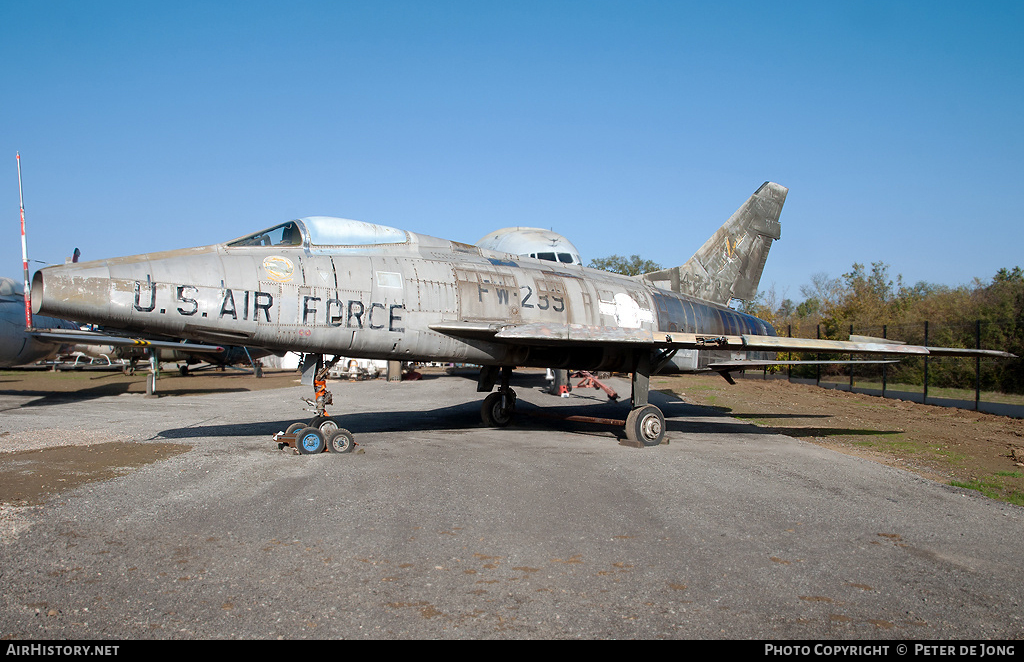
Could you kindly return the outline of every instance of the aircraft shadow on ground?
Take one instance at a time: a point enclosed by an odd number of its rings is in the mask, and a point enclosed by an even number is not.
[[[340,426],[355,433],[386,432],[404,432],[464,429],[482,426],[479,415],[480,403],[468,402],[425,411],[406,411],[335,413],[334,417]],[[206,425],[170,429],[159,432],[155,438],[180,439],[210,437],[238,437],[264,435],[272,436],[296,422],[308,422],[313,414],[308,414],[306,418],[295,417],[287,419],[234,424]]]
[[[118,396],[128,392],[130,383],[110,383],[72,391],[47,391],[1,390],[0,394],[6,395],[38,397],[20,406],[24,407],[52,406],[112,396]]]
[[[629,411],[629,401],[593,403],[603,398],[588,398],[586,403],[573,402],[576,398],[563,399],[550,396],[553,402],[537,405],[520,399],[511,429],[567,432],[603,436],[618,440],[625,437],[621,424],[563,420],[570,416],[576,416],[624,421]],[[452,431],[484,429],[480,416],[481,400],[476,400],[423,411],[356,412],[335,414],[338,424],[354,433],[397,433],[445,430]],[[668,432],[719,434],[780,434],[790,436],[882,435],[891,433],[883,431],[817,427],[811,428],[764,427],[737,420],[719,412],[713,412],[710,418],[708,409],[686,403],[673,396],[652,391],[650,400],[667,414],[666,425]],[[161,431],[155,438],[186,439],[209,437],[224,437],[273,436],[293,423],[310,419],[296,418],[234,424],[202,425]],[[700,420],[681,420],[692,417]]]
[[[477,400],[421,411],[353,412],[334,411],[333,415],[340,426],[356,434],[365,433],[409,432],[443,430],[484,429],[480,414],[482,401],[486,394],[480,393]],[[537,406],[520,399],[517,405],[517,416],[511,427],[520,429],[559,430],[586,432],[623,432],[619,428],[606,425],[559,420],[555,418],[529,416],[532,411],[558,416],[580,416],[603,417],[624,420],[628,412],[628,402],[607,402],[609,408],[593,406],[594,398],[606,402],[602,392],[600,399],[585,396],[587,403],[561,405],[562,399],[551,396],[552,406]],[[273,436],[295,422],[309,421],[313,416],[310,412],[305,417],[248,423],[198,426],[163,430],[153,438],[180,439],[211,437]],[[543,373],[522,375],[514,374],[511,384],[521,391],[546,385]],[[455,374],[476,381],[476,373],[465,370]]]
[[[128,393],[132,383],[123,382],[104,384],[74,391],[58,392],[13,390],[0,390],[0,395],[27,396],[34,396],[39,398],[23,403],[22,407],[54,406],[112,396],[118,396]],[[207,394],[231,392],[245,392],[244,388],[200,388],[194,389],[184,388],[157,391],[159,396],[203,395]],[[138,395],[142,393],[133,393]]]
[[[651,401],[667,411],[666,427],[669,431],[719,433],[756,434],[777,434],[792,437],[869,436],[897,434],[900,430],[876,430],[833,427],[790,427],[759,424],[754,422],[775,419],[828,419],[833,417],[828,414],[773,413],[750,413],[736,414],[729,408],[724,407],[695,405],[684,403],[676,396],[658,392],[659,399],[652,391]],[[701,421],[681,421],[668,418],[668,413],[677,416],[681,414],[680,403],[690,410],[684,415],[708,417]],[[719,418],[722,422],[716,422],[707,418]],[[663,403],[673,403],[667,406]]]

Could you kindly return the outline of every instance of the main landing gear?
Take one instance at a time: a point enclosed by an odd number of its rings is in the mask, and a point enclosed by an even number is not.
[[[304,399],[307,404],[314,408],[315,416],[307,423],[299,422],[291,424],[285,431],[275,434],[273,439],[281,450],[290,446],[297,454],[317,454],[322,452],[345,453],[352,451],[356,444],[352,433],[338,425],[336,420],[326,412],[327,405],[333,404],[333,395],[326,389],[328,373],[341,357],[337,356],[325,364],[322,355],[308,355],[303,363],[303,383],[306,383],[307,374],[311,376],[315,400]]]
[[[509,383],[513,367],[503,366],[501,370],[501,383],[497,392],[491,393],[484,399],[481,409],[481,417],[485,426],[496,427],[505,427],[513,420],[516,400],[516,392],[509,387]],[[484,384],[485,373],[489,371],[485,367],[481,372],[481,380],[477,390],[481,390]],[[493,385],[493,381],[488,385],[486,390],[490,390]]]
[[[664,441],[666,428],[664,416],[658,407],[648,402],[651,367],[651,355],[642,351],[636,361],[632,375],[631,409],[624,422],[625,437],[630,441],[645,446],[658,446]],[[496,427],[505,427],[511,423],[515,413],[516,393],[508,386],[513,367],[504,366],[500,368],[501,381],[497,392],[490,393],[484,400],[481,407],[481,417],[485,426]],[[477,391],[489,392],[498,380],[498,368],[494,366],[484,366],[481,371]]]
[[[631,410],[627,417],[625,425],[625,433],[628,440],[638,442],[646,446],[656,446],[662,443],[665,435],[665,421],[661,409],[648,403],[649,387],[649,380],[651,372],[651,355],[646,352],[640,352],[632,376]]]

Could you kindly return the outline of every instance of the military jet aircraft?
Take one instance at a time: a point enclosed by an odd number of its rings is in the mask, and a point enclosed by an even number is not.
[[[665,424],[662,412],[648,401],[649,377],[656,372],[716,370],[726,375],[752,360],[773,361],[779,351],[896,355],[905,354],[1010,356],[999,351],[948,349],[893,344],[780,338],[767,322],[728,308],[722,301],[756,289],[771,242],[780,237],[779,217],[788,189],[766,181],[685,267],[640,277],[628,277],[577,265],[527,258],[366,222],[319,216],[293,220],[222,244],[45,268],[34,274],[31,295],[35,312],[125,329],[199,340],[307,353],[308,372],[322,374],[323,355],[410,361],[450,361],[483,365],[477,391],[490,392],[480,410],[485,424],[503,426],[512,421],[517,397],[508,382],[516,365],[632,372],[631,409],[625,423],[626,438],[652,447],[664,440]],[[318,414],[330,402],[329,393],[317,390]]]

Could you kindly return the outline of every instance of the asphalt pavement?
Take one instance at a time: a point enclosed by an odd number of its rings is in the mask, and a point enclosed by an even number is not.
[[[530,414],[569,414],[625,419],[627,404],[607,402],[602,392],[576,389],[571,399],[542,394],[542,374],[517,378],[519,418],[504,430],[481,427],[475,380],[430,374],[423,381],[332,383],[336,411],[359,445],[354,453],[307,456],[279,450],[271,435],[310,415],[303,411],[304,388],[149,398],[134,394],[76,399],[0,394],[0,452],[34,438],[42,444],[117,443],[133,447],[180,445],[185,450],[59,490],[37,505],[4,505],[0,513],[0,636],[9,639],[599,638],[814,639],[1017,639],[1023,635],[1024,509],[758,428],[655,392],[651,397],[668,418],[669,442],[654,448],[631,448],[613,426],[562,421]],[[628,401],[628,382],[610,381]]]

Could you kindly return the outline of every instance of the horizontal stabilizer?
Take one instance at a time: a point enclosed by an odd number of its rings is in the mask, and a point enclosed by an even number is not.
[[[756,351],[798,352],[856,354],[928,355],[941,356],[1016,358],[1013,354],[998,350],[959,348],[928,347],[896,343],[891,341],[879,342],[862,342],[791,338],[772,336],[742,336],[744,349]]]
[[[814,360],[803,361],[799,360],[774,361],[768,360],[744,360],[722,361],[708,364],[707,368],[714,371],[731,370],[738,370],[750,368],[761,368],[782,365],[863,365],[892,364],[899,363],[899,359],[889,359],[885,360],[844,360],[834,361],[822,360],[818,361]]]
[[[907,342],[894,340],[886,338],[881,338],[872,336],[856,335],[850,335],[848,339],[852,342],[859,342],[882,343],[905,345]]]

